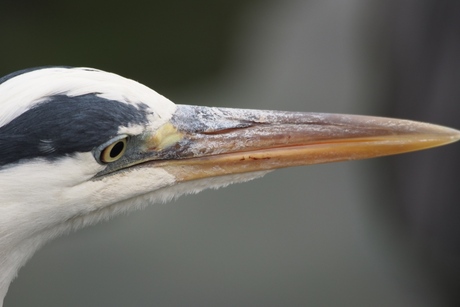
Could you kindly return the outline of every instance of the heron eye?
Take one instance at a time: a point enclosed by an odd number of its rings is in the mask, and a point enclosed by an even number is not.
[[[126,149],[126,138],[123,138],[118,140],[104,148],[101,152],[100,159],[100,161],[104,163],[108,163],[116,161],[122,157]]]

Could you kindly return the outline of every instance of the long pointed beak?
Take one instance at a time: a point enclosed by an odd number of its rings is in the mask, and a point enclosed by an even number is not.
[[[302,113],[202,107],[179,105],[177,110],[169,123],[160,129],[150,140],[149,151],[155,152],[155,158],[150,161],[156,167],[161,167],[176,177],[178,181],[184,181],[230,174],[251,172],[303,165],[370,158],[419,150],[451,143],[460,139],[460,131],[440,126],[412,121],[386,118],[336,114]]]

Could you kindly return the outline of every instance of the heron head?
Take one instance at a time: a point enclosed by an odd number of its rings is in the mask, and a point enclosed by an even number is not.
[[[255,178],[277,168],[345,160],[360,159],[399,153],[437,146],[458,140],[460,135],[456,130],[433,125],[404,120],[350,115],[251,110],[177,105],[142,84],[111,73],[85,68],[49,67],[18,72],[0,79],[0,269],[7,267],[11,271],[0,285],[8,283],[17,270],[40,245],[61,233],[93,223],[118,213],[207,188],[214,188]],[[10,251],[19,249],[24,251],[19,261],[10,256]]]

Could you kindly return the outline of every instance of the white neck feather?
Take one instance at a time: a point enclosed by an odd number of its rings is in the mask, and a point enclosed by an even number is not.
[[[232,175],[177,184],[174,177],[162,169],[150,168],[140,168],[127,172],[122,176],[109,176],[97,181],[91,180],[92,176],[101,170],[101,166],[95,162],[91,153],[81,153],[73,157],[69,157],[53,162],[38,160],[32,163],[26,163],[0,170],[0,227],[0,306],[10,284],[19,270],[33,254],[39,248],[48,241],[58,236],[130,210],[142,208],[152,203],[168,201],[183,194],[196,193],[207,188],[218,188],[232,183],[246,181],[262,176],[265,172]]]

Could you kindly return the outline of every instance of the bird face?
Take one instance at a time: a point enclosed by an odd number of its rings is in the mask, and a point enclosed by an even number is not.
[[[36,233],[38,227],[46,229],[64,225],[76,228],[99,220],[116,213],[157,201],[164,201],[185,193],[193,193],[209,187],[216,187],[255,178],[275,168],[373,157],[416,150],[456,141],[460,136],[455,130],[433,125],[393,119],[346,115],[250,110],[177,105],[145,86],[114,74],[86,68],[42,68],[12,74],[0,79],[0,138],[2,149],[0,156],[0,192],[2,207],[21,212],[18,216],[24,219],[23,224],[33,228],[22,233]],[[26,223],[31,220],[37,223]]]
[[[87,68],[58,68],[54,67],[18,72],[0,79],[0,260],[0,269],[11,266],[11,276],[42,243],[66,231],[99,221],[112,215],[158,201],[165,201],[185,193],[194,193],[209,187],[214,188],[255,178],[277,168],[345,160],[360,159],[399,153],[437,146],[458,140],[460,135],[456,130],[418,122],[373,117],[330,114],[250,110],[177,105],[145,86],[117,75]],[[20,261],[10,255],[13,248],[26,251]]]

